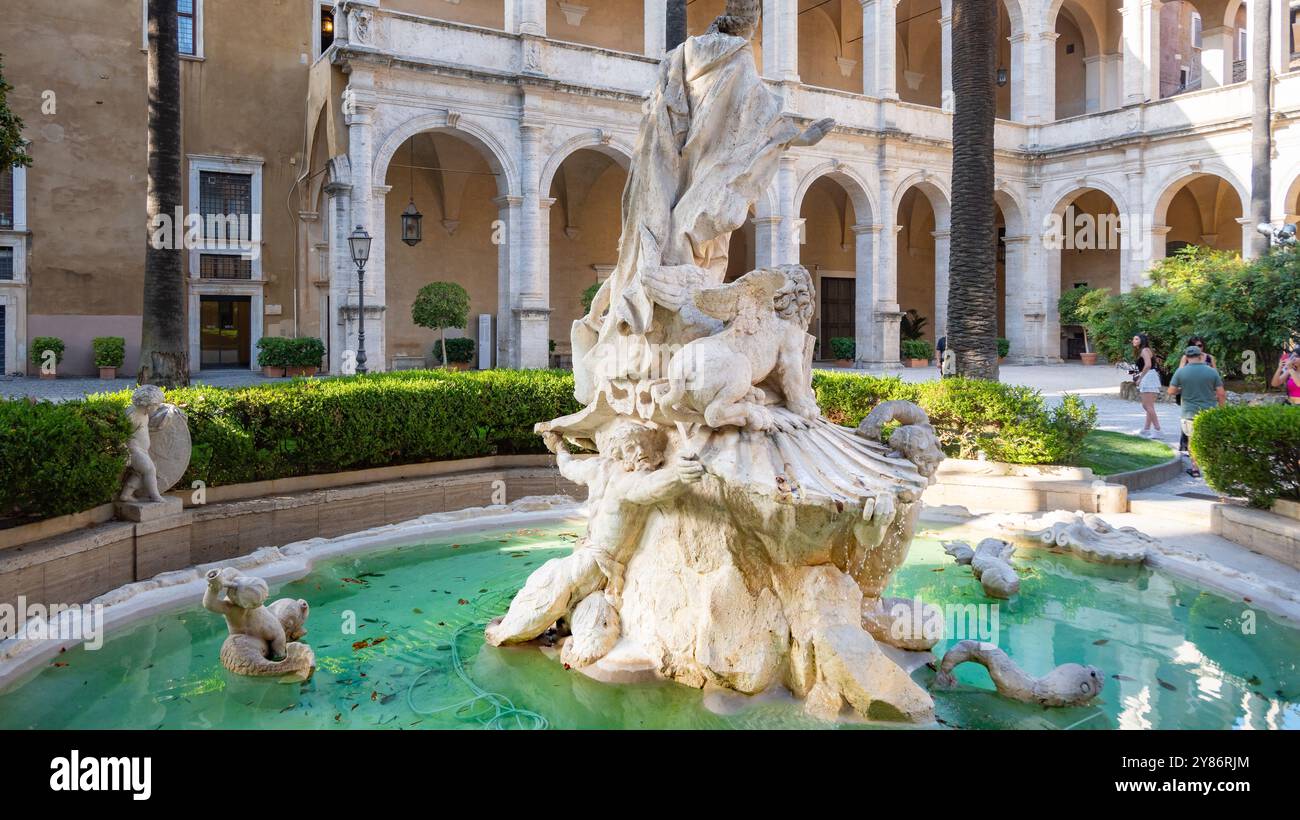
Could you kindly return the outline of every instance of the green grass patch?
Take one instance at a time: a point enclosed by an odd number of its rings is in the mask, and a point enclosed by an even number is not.
[[[1160,441],[1110,431],[1094,430],[1085,435],[1082,451],[1078,460],[1078,466],[1090,468],[1098,475],[1105,476],[1151,467],[1166,463],[1176,455],[1171,447]]]

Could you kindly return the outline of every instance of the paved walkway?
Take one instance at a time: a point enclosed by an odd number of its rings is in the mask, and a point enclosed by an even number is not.
[[[135,387],[135,377],[124,377],[113,380],[103,380],[93,377],[76,377],[48,380],[26,377],[2,377],[0,381],[0,395],[5,398],[30,397],[55,401],[64,401],[82,398],[90,394],[121,391]],[[231,387],[243,386],[289,380],[264,378],[258,372],[240,368],[203,371],[192,379],[192,384]]]

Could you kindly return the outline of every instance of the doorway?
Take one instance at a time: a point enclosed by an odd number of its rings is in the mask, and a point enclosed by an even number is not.
[[[205,296],[200,298],[200,361],[202,369],[250,367],[250,339],[251,298],[247,296]]]
[[[821,312],[819,358],[824,359],[834,358],[830,340],[838,337],[855,338],[855,309],[856,305],[855,288],[856,279],[851,278],[822,276],[819,283],[821,294]]]

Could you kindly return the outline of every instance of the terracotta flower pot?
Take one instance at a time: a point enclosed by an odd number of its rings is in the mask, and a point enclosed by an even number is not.
[[[469,362],[452,362],[447,365],[447,369],[454,371],[467,371],[469,368]]]
[[[1097,363],[1098,355],[1097,353],[1082,353],[1079,355],[1084,366],[1092,366]]]
[[[57,373],[50,373],[42,371],[40,374],[40,378],[43,380],[53,380],[57,378]]]
[[[838,359],[834,361],[835,365],[845,368],[852,368],[854,365],[854,361],[851,359]]]
[[[927,368],[930,364],[928,359],[909,359],[905,361],[909,368]]]
[[[106,367],[102,366],[98,368],[99,372],[99,376],[101,380],[112,380],[116,378],[116,367]]]
[[[263,366],[262,371],[262,376],[269,378],[280,378],[286,376],[286,368],[274,366]]]

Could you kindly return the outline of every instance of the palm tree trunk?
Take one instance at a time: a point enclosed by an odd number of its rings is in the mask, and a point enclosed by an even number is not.
[[[955,353],[956,375],[993,380],[998,379],[996,263],[996,235],[994,202],[995,38],[998,4],[987,0],[953,0],[953,88],[954,94],[949,306],[947,347]]]
[[[687,0],[667,0],[667,23],[666,50],[671,51],[684,42],[688,37],[687,14]]]
[[[1270,58],[1271,33],[1270,28],[1271,2],[1252,2],[1249,9],[1250,17],[1249,24],[1252,51],[1250,69],[1252,101],[1252,178],[1250,215],[1254,226],[1271,223],[1271,112],[1272,68]],[[1252,257],[1268,252],[1269,238],[1252,231],[1249,252]]]
[[[181,158],[180,72],[177,7],[175,0],[148,0],[149,43],[147,65],[148,103],[148,145],[147,214],[150,227],[161,214],[173,221],[181,205]],[[170,387],[188,385],[189,369],[187,349],[186,298],[181,249],[173,239],[184,226],[175,226],[168,242],[146,241],[142,336],[138,383]]]

